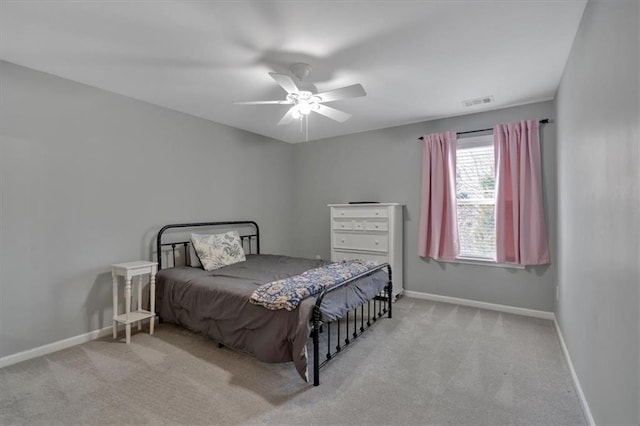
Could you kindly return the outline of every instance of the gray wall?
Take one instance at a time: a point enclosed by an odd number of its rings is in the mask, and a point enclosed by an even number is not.
[[[557,318],[580,382],[597,424],[640,425],[640,369],[639,336],[640,236],[639,113],[638,66],[639,34],[639,9],[637,0],[589,0],[557,93],[558,137],[559,298],[557,306]]]
[[[262,227],[264,252],[289,254],[293,172],[293,149],[290,145],[7,63],[0,61],[0,159],[0,231],[1,235],[0,296],[0,357],[71,337],[110,325],[112,315],[110,263],[150,258],[150,242],[158,228],[168,223],[196,220],[256,219]]]
[[[552,265],[524,270],[518,270],[463,264],[440,263],[421,259],[417,255],[417,239],[420,198],[421,158],[422,147],[416,138],[431,132],[450,130],[459,131],[490,128],[495,124],[526,119],[555,118],[554,102],[545,102],[518,107],[362,133],[296,145],[294,151],[295,183],[294,206],[295,252],[303,256],[319,255],[329,259],[330,253],[328,204],[360,200],[370,200],[405,204],[404,223],[405,289],[415,291],[547,311],[553,311],[555,294],[555,167],[555,123],[541,125],[545,200],[552,258]]]

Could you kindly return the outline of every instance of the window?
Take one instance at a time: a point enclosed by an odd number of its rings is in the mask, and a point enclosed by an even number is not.
[[[495,173],[493,135],[482,136],[459,139],[457,144],[456,159],[456,194],[460,253],[459,257],[489,260],[494,260],[496,255],[495,228]]]

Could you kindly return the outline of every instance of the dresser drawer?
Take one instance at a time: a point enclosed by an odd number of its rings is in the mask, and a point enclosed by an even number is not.
[[[353,228],[353,221],[351,220],[333,220],[332,223],[332,228],[335,230],[352,230]]]
[[[386,252],[388,249],[388,236],[386,235],[365,234],[345,233],[335,232],[334,235],[333,247],[345,249],[376,251]]]
[[[385,254],[367,253],[349,252],[345,251],[333,250],[331,254],[331,260],[334,262],[339,262],[349,260],[355,260],[374,261],[378,263],[388,263],[388,256]]]
[[[334,219],[332,222],[332,227],[334,230],[357,231],[371,231],[384,232],[388,231],[388,222],[385,220],[365,220],[360,218],[358,219]]]
[[[379,218],[388,217],[388,210],[383,207],[353,207],[349,208],[333,208],[333,218]]]
[[[388,231],[388,222],[386,221],[366,221],[364,224],[364,230],[369,231]]]
[[[362,231],[366,229],[366,226],[364,221],[360,220],[354,220],[353,223],[353,230],[358,231]]]

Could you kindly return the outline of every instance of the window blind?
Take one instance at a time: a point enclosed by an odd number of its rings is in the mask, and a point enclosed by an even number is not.
[[[466,257],[495,258],[496,249],[495,240],[495,181],[494,150],[491,136],[477,139],[471,143],[460,143],[456,153],[456,190],[458,225],[460,246],[460,256]]]

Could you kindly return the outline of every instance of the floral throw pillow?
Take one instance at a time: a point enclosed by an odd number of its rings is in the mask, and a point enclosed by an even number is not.
[[[205,270],[209,271],[247,260],[244,251],[239,235],[237,231],[231,231],[223,234],[191,234],[191,242],[202,265]]]

